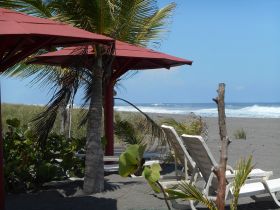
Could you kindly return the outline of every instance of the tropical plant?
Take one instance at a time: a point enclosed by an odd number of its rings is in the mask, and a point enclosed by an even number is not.
[[[32,130],[26,125],[22,125],[18,119],[14,118],[12,119],[7,119],[6,122],[8,129],[4,136],[3,142],[4,146],[4,158],[5,166],[4,164],[5,187],[8,192],[20,192],[28,190],[33,190],[39,187],[45,182],[64,179],[70,176],[82,176],[84,171],[84,162],[75,156],[75,152],[80,150],[85,147],[85,139],[66,139],[64,136],[53,133],[49,135],[47,143],[44,150],[40,148],[37,141],[37,137]]]
[[[198,202],[207,207],[208,209],[213,210],[218,210],[216,203],[212,200],[211,200],[206,196],[194,185],[191,183],[183,182],[172,188],[164,190],[167,192],[171,199],[181,199],[185,200]],[[237,209],[239,194],[241,188],[244,184],[247,178],[253,167],[252,164],[252,156],[251,156],[246,160],[247,159],[242,159],[237,163],[236,172],[233,180],[232,189],[233,198],[230,205],[230,209],[233,210],[237,210]]]
[[[137,173],[138,171],[142,171],[142,175],[146,180],[153,190],[157,193],[158,193],[162,192],[164,196],[165,200],[165,202],[169,210],[171,209],[169,204],[168,201],[167,196],[162,186],[159,181],[161,168],[159,164],[154,162],[151,166],[147,166],[143,167],[143,155],[145,148],[145,147],[141,145],[136,144],[134,145],[129,145],[127,149],[120,155],[119,164],[119,174],[123,177],[127,177],[130,175]]]
[[[203,136],[204,140],[208,138],[208,129],[206,123],[201,117],[196,115],[192,113],[193,114],[187,115],[187,116],[185,120],[181,122],[177,121],[174,119],[173,118],[165,119],[161,122],[164,124],[172,126],[176,131],[179,135],[185,134],[192,135],[199,135]]]
[[[136,144],[132,145],[129,145],[124,152],[120,155],[119,162],[119,174],[124,177],[126,177],[130,175],[135,173],[139,168],[140,167],[142,167],[143,154],[145,149],[145,146]]]
[[[138,125],[136,124],[140,121],[135,121],[135,117],[133,117],[133,122],[130,117],[130,119],[120,119],[122,118],[118,115],[116,115],[114,125],[114,131],[116,136],[122,141],[127,144],[139,144],[143,143],[144,136],[143,127],[139,129]],[[138,126],[138,130],[137,128]]]
[[[107,0],[51,0],[47,1],[37,0],[0,0],[1,7],[13,8],[20,11],[36,16],[53,18],[93,32],[108,35],[114,38],[131,43],[145,46],[151,41],[158,43],[162,34],[165,30],[169,19],[175,7],[174,2],[161,9],[158,9],[156,0],[119,0],[115,1]],[[84,187],[86,193],[100,192],[104,188],[103,165],[103,152],[101,144],[101,128],[102,106],[102,87],[110,77],[112,70],[110,66],[112,60],[112,56],[105,58],[105,52],[110,55],[114,52],[97,45],[93,46],[96,52],[95,59],[95,63],[92,69],[87,70],[76,67],[72,69],[76,76],[72,75],[69,81],[69,77],[61,76],[61,70],[51,71],[33,66],[26,68],[23,65],[13,69],[8,73],[14,75],[32,75],[37,73],[37,77],[38,81],[46,80],[49,81],[57,81],[57,78],[62,82],[56,83],[58,89],[45,112],[37,118],[37,129],[45,139],[53,124],[60,107],[74,97],[78,87],[83,84],[85,92],[85,104],[89,104],[89,110],[87,116],[87,136],[86,165]]]
[[[159,131],[160,127],[153,119],[149,118],[148,119],[144,116],[138,113],[131,113],[130,112],[128,116],[122,116],[117,113],[115,116],[114,125],[114,131],[117,138],[126,144],[139,144],[149,146],[150,143],[153,143],[152,138],[160,137],[164,134]],[[157,132],[159,133],[154,133]]]

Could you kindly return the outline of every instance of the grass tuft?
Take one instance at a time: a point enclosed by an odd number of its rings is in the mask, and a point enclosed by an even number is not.
[[[235,139],[242,139],[246,140],[246,136],[247,138],[245,130],[242,128],[237,130],[234,132],[234,135]]]

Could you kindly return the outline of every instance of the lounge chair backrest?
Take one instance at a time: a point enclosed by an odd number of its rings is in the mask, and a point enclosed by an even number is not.
[[[211,152],[206,143],[201,136],[189,135],[183,134],[182,136],[182,140],[188,149],[189,154],[197,165],[205,181],[207,182],[212,172],[213,167],[214,167],[218,166]],[[217,186],[217,180],[215,177],[212,182],[212,188],[216,188]]]
[[[176,158],[179,159],[180,163],[184,165],[185,157],[187,161],[188,170],[191,174],[192,173],[195,167],[195,164],[182,141],[181,137],[180,137],[172,126],[163,125],[161,126],[165,133],[167,137],[167,140],[174,151],[175,153]]]

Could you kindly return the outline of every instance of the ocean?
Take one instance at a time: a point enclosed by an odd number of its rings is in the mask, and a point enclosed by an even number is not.
[[[194,113],[203,117],[217,117],[217,108],[215,102],[211,103],[152,103],[141,103],[135,104],[139,109],[146,113],[151,113],[172,114],[185,114]],[[226,103],[226,117],[250,118],[280,118],[280,103]],[[116,102],[114,109],[117,111],[132,112],[138,112],[135,108],[127,104]]]

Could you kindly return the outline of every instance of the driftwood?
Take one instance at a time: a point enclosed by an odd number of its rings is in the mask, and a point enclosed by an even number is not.
[[[218,92],[218,96],[214,99],[212,99],[216,102],[218,109],[218,115],[219,131],[221,143],[220,160],[218,167],[214,169],[214,173],[216,174],[218,181],[218,187],[216,203],[218,209],[220,210],[224,210],[225,208],[225,195],[226,185],[227,183],[225,175],[227,162],[228,158],[228,147],[230,143],[227,133],[226,124],[225,105],[224,101],[225,89],[225,85],[224,83],[220,83],[217,92]]]

